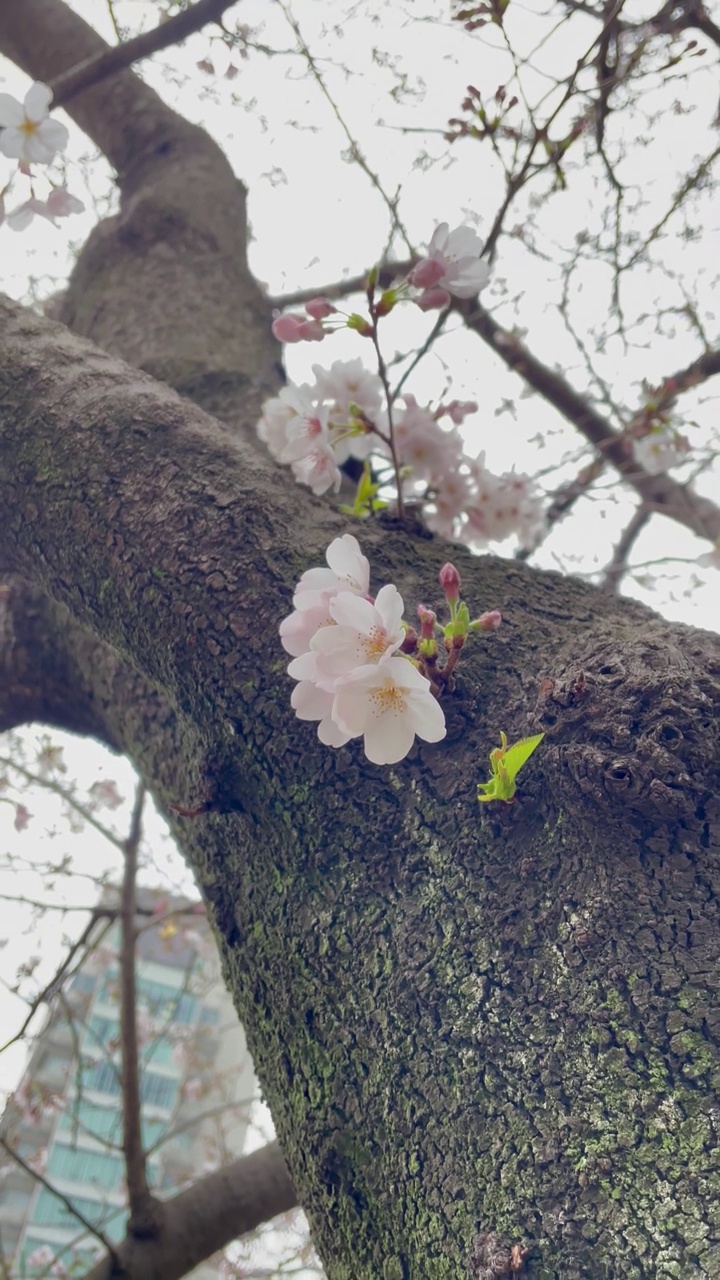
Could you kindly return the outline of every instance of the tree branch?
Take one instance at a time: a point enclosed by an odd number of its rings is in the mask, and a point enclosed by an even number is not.
[[[168,1201],[162,1203],[162,1221],[159,1234],[153,1239],[139,1239],[130,1235],[117,1247],[118,1265],[125,1280],[178,1280],[201,1262],[238,1237],[251,1231],[276,1216],[297,1206],[297,1197],[278,1143],[274,1142],[206,1177]],[[110,1259],[106,1258],[92,1268],[84,1280],[112,1280],[115,1273]]]
[[[512,334],[501,327],[476,300],[456,300],[452,306],[464,316],[467,326],[478,334],[500,357],[506,366],[518,374],[584,436],[638,494],[649,509],[673,518],[699,536],[714,542],[720,537],[720,507],[665,475],[651,476],[634,460],[628,439],[613,429],[602,415],[560,375],[543,364]],[[709,356],[700,358],[712,363]]]
[[[123,1153],[125,1162],[129,1209],[128,1233],[143,1237],[156,1234],[159,1225],[153,1198],[147,1181],[146,1162],[142,1139],[139,1064],[136,1015],[137,1009],[135,962],[136,924],[136,899],[135,892],[138,852],[142,829],[141,822],[146,790],[141,782],[137,788],[128,837],[124,843],[125,865],[121,897],[120,1000],[120,1023],[122,1064],[121,1083],[123,1110]]]
[[[156,27],[112,48],[89,57],[51,81],[54,108],[63,106],[77,94],[95,85],[121,70],[166,48],[179,43],[211,22],[218,22],[224,12],[235,4],[237,0],[198,0],[192,7],[180,12],[165,22],[159,22]]]
[[[603,589],[609,592],[616,592],[624,575],[628,570],[627,558],[640,533],[647,524],[652,513],[641,504],[633,514],[617,543],[611,560],[607,566],[600,584]]]

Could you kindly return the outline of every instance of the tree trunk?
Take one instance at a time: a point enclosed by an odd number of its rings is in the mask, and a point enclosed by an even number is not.
[[[277,630],[296,581],[349,522],[298,487],[249,441],[260,402],[278,383],[266,306],[244,263],[244,195],[214,143],[168,111],[128,72],[68,107],[121,170],[122,211],[94,232],[71,281],[62,316],[109,354],[7,301],[0,307],[0,555],[12,577],[0,597],[0,729],[38,718],[96,736],[128,754],[169,819],[214,916],[228,978],[282,1146],[330,1280],[478,1280],[509,1273],[511,1245],[528,1246],[524,1272],[536,1280],[719,1276],[720,1259],[718,919],[720,642],[574,581],[452,549],[472,610],[502,609],[502,629],[472,644],[446,708],[448,737],[390,769],[370,766],[357,744],[330,751],[293,714]],[[95,49],[97,38],[56,0],[24,0],[25,23],[43,22],[47,39],[20,40],[16,5],[0,13],[0,47],[38,78],[51,78]],[[449,548],[378,523],[354,528],[372,564],[374,586],[395,581],[408,605],[438,603],[437,573]],[[477,806],[476,789],[502,728],[511,739],[543,730],[546,739],[523,773],[518,803]],[[172,816],[171,803],[208,808],[195,819]],[[139,367],[194,399],[182,399]]]

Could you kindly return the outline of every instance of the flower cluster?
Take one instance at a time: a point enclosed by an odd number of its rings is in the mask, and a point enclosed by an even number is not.
[[[402,622],[403,601],[394,585],[383,586],[374,601],[369,595],[369,564],[354,536],[347,534],[331,543],[326,556],[328,568],[309,569],[298,583],[293,601],[294,611],[279,626],[283,646],[294,658],[287,671],[298,683],[290,700],[299,718],[319,722],[318,735],[323,744],[339,748],[353,738],[362,737],[367,758],[377,764],[394,764],[408,754],[416,736],[433,743],[446,736],[445,717],[428,680],[402,650],[407,632]]]
[[[410,393],[393,406],[391,420],[383,403],[383,381],[357,359],[349,362],[336,361],[328,371],[314,364],[315,384],[286,388],[265,403],[256,431],[276,460],[290,466],[296,479],[318,494],[339,489],[342,478],[340,468],[350,457],[364,461],[372,455],[379,476],[388,478],[391,433],[405,494],[421,507],[429,527],[443,536],[472,545],[485,545],[516,533],[523,544],[530,544],[543,525],[542,499],[528,478],[514,473],[496,476],[486,469],[483,455],[476,459],[466,454],[459,427],[467,415],[477,412],[477,402],[455,400],[434,410],[421,407]]]
[[[331,543],[326,554],[327,566],[306,571],[295,589],[292,612],[279,626],[284,649],[294,657],[287,671],[297,682],[290,701],[299,718],[318,722],[318,738],[326,745],[339,748],[353,738],[363,737],[366,757],[376,764],[393,764],[408,755],[416,736],[433,743],[446,736],[445,718],[438,700],[443,691],[454,688],[454,671],[470,632],[493,631],[501,624],[501,614],[494,609],[471,621],[468,607],[460,598],[460,578],[453,564],[445,564],[438,575],[451,618],[442,628],[433,610],[418,605],[419,633],[403,622],[404,602],[393,584],[382,587],[375,598],[369,595],[369,565],[354,536],[347,534]],[[436,636],[441,632],[444,661]]]
[[[263,414],[257,425],[257,433],[277,461],[290,465],[297,481],[306,484],[318,495],[332,488],[337,492],[342,478],[339,468],[349,457],[364,460],[379,441],[372,438],[373,424],[381,420],[382,386],[380,379],[365,369],[360,359],[347,362],[335,362],[327,372],[319,366],[312,367],[317,379],[315,386],[287,387],[263,405]]]
[[[57,225],[56,219],[83,211],[83,203],[62,186],[52,185],[47,199],[41,200],[35,194],[31,164],[51,164],[57,153],[65,150],[69,137],[68,131],[62,123],[48,116],[53,91],[46,85],[36,81],[28,91],[22,104],[8,93],[0,93],[0,154],[18,161],[18,171],[30,179],[31,196],[5,217],[4,197],[13,179],[0,192],[0,223],[4,220],[11,229],[20,231],[26,228],[36,214]]]

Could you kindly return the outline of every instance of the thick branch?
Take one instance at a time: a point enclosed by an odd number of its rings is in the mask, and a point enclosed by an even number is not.
[[[162,1205],[162,1225],[158,1235],[151,1239],[139,1239],[129,1235],[117,1249],[118,1261],[124,1280],[177,1280],[231,1241],[297,1205],[297,1197],[278,1143],[274,1142],[208,1176]],[[112,1280],[114,1273],[110,1258],[105,1258],[89,1272],[86,1280]]]
[[[54,106],[63,106],[77,94],[100,83],[119,71],[164,49],[180,43],[209,23],[218,22],[224,12],[234,4],[236,0],[199,0],[190,8],[180,12],[165,22],[159,22],[157,26],[115,47],[90,57],[59,76],[52,83]]]
[[[80,128],[93,140],[120,174],[173,135],[193,129],[165,105],[157,94],[129,70],[117,74],[107,83],[76,93],[66,109]],[[59,0],[23,0],[22,4],[0,3],[0,51],[35,80],[51,84],[77,66],[90,63],[112,51],[92,27]]]

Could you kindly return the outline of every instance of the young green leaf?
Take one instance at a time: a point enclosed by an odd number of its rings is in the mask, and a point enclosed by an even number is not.
[[[509,803],[513,801],[516,791],[516,776],[544,737],[544,733],[524,738],[508,748],[506,735],[501,731],[501,747],[490,752],[491,778],[486,782],[478,785],[478,799],[481,803],[497,800]]]

